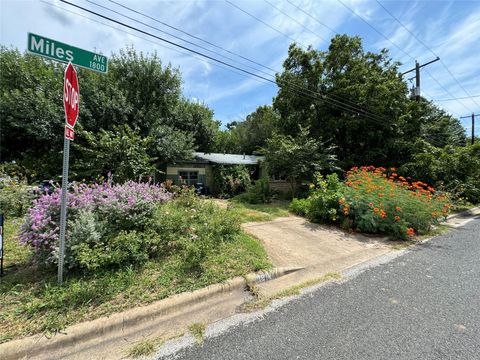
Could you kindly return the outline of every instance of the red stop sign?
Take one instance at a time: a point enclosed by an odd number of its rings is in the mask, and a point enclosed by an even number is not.
[[[63,100],[66,118],[66,122],[69,126],[73,128],[77,120],[79,112],[79,90],[77,74],[75,69],[73,65],[69,63],[65,71],[64,80],[64,87]]]

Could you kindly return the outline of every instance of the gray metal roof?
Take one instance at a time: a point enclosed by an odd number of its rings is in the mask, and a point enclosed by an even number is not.
[[[209,153],[195,152],[194,155],[198,160],[206,161],[218,164],[228,164],[232,165],[235,164],[252,165],[256,165],[259,161],[264,159],[264,156],[250,155],[231,154],[215,153]]]

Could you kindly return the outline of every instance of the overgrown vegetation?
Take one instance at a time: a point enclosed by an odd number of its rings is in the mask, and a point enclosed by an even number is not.
[[[70,324],[91,319],[164,298],[170,295],[199,288],[251,272],[270,267],[265,251],[259,242],[242,232],[236,214],[195,196],[190,191],[182,193],[173,200],[157,200],[151,208],[144,195],[137,205],[128,204],[128,196],[123,203],[121,195],[125,189],[129,189],[130,202],[136,196],[129,184],[123,190],[105,186],[109,195],[104,205],[109,209],[100,217],[101,207],[92,212],[89,206],[78,208],[77,216],[78,226],[71,223],[67,256],[69,266],[63,286],[56,285],[55,250],[56,242],[50,243],[48,237],[41,243],[40,228],[47,235],[52,233],[51,226],[32,228],[37,210],[32,211],[28,232],[23,231],[21,237],[34,235],[27,243],[27,247],[20,246],[16,237],[21,219],[9,219],[6,228],[5,254],[7,270],[0,284],[1,319],[0,328],[1,342],[39,332],[54,333]],[[84,187],[85,191],[76,192],[70,200],[80,197],[90,198],[90,202],[77,202],[83,205],[96,202],[95,191],[90,187]],[[38,221],[42,223],[56,221],[48,215]],[[145,184],[136,184],[144,187],[144,191],[157,191]],[[47,201],[39,198],[55,207],[56,200]],[[102,227],[108,227],[109,231],[105,233]],[[99,220],[103,226],[97,227]]]
[[[26,179],[22,175],[22,170],[18,165],[10,163],[0,165],[0,214],[16,217],[24,215],[27,211],[36,195],[35,188],[27,184]]]
[[[253,185],[252,184],[248,185],[245,192],[235,197],[234,200],[240,202],[252,204],[265,204],[271,202],[274,194],[270,187],[268,178],[262,178],[255,181]]]
[[[192,323],[188,328],[193,337],[195,338],[196,342],[200,344],[203,343],[204,339],[205,330],[206,326],[204,323]]]
[[[321,175],[317,176],[316,183],[311,185],[311,193],[307,199],[292,201],[291,210],[306,217],[313,222],[330,223],[339,223],[343,228],[357,230],[368,233],[390,234],[393,238],[406,239],[416,233],[425,234],[435,225],[447,216],[450,206],[446,196],[423,182],[412,182],[396,173],[396,169],[392,168],[388,171],[384,168],[371,167],[353,168],[348,172],[345,182],[340,182],[336,174],[328,175],[325,180]]]
[[[212,149],[214,139],[220,124],[213,119],[213,112],[206,105],[188,100],[182,96],[180,71],[170,65],[164,66],[156,54],[144,54],[131,48],[125,48],[109,58],[109,70],[106,75],[79,68],[78,73],[81,82],[82,110],[79,116],[71,162],[70,179],[79,181],[84,178],[94,180],[111,172],[118,181],[137,180],[139,175],[151,174],[152,163],[164,164],[169,161],[178,161],[190,158],[193,150],[208,151]],[[1,46],[0,51],[0,150],[3,162],[15,161],[24,167],[29,181],[59,179],[62,157],[62,142],[61,131],[64,120],[61,98],[63,89],[63,65],[59,63]]]
[[[251,179],[253,170],[244,165],[215,165],[213,168],[214,191],[218,194],[216,195],[223,198],[229,198],[244,192],[250,185],[252,181]]]
[[[416,143],[417,150],[411,161],[405,164],[401,167],[400,172],[429,183],[437,188],[447,192],[451,195],[454,200],[461,201],[467,201],[471,203],[480,203],[480,143],[459,147],[448,145],[443,148],[438,148],[424,142]]]

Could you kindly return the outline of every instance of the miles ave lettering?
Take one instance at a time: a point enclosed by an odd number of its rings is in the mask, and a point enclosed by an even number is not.
[[[73,51],[71,50],[66,50],[61,47],[56,46],[55,42],[42,38],[37,38],[36,36],[30,35],[30,41],[29,48],[33,52],[41,53],[41,54],[61,60],[70,61],[74,60]]]

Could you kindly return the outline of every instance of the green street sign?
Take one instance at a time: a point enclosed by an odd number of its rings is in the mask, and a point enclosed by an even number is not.
[[[107,73],[108,69],[108,59],[106,56],[88,51],[54,40],[39,35],[28,33],[28,44],[27,48],[28,52],[58,61],[67,63],[70,62],[73,64],[84,68],[102,73]]]

